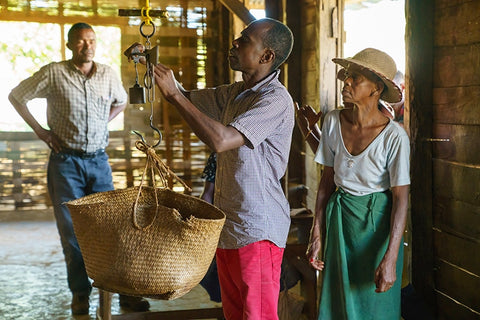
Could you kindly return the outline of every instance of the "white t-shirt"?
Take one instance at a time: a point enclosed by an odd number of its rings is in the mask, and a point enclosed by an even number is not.
[[[382,192],[392,187],[410,184],[409,166],[410,148],[409,139],[404,129],[397,123],[391,120],[383,130],[371,143],[367,148],[357,155],[351,155],[345,147],[341,133],[340,109],[330,112],[325,116],[320,143],[315,156],[315,161],[326,166],[334,167],[334,180],[336,185],[351,194],[359,196],[377,192]]]

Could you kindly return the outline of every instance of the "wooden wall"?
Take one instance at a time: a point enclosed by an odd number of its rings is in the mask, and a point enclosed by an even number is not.
[[[419,2],[411,0],[407,8],[407,42],[408,66],[407,85],[410,95],[410,103],[412,147],[412,221],[414,237],[413,248],[413,272],[414,284],[427,300],[436,307],[438,319],[480,319],[480,236],[480,38],[480,26],[479,22],[480,1],[462,0],[430,0]]]
[[[312,106],[315,110],[325,113],[337,107],[339,103],[337,83],[335,79],[336,71],[336,66],[330,59],[341,55],[343,40],[343,24],[342,20],[343,12],[343,1],[338,0],[288,0],[286,7],[287,23],[294,33],[295,42],[292,54],[288,61],[288,88],[294,100],[303,105],[307,104]],[[316,194],[321,173],[321,167],[317,165],[313,159],[314,154],[306,144],[300,132],[296,129],[293,136],[291,153],[289,165],[289,180],[291,186],[300,185],[306,185],[307,191],[303,204],[308,208],[314,209]]]
[[[433,238],[435,257],[435,283],[437,295],[437,307],[441,319],[480,319],[480,295],[478,291],[480,287],[480,22],[480,1],[459,1],[437,0],[435,10],[433,85],[433,134],[434,138],[449,139],[449,142],[438,142],[433,144]]]

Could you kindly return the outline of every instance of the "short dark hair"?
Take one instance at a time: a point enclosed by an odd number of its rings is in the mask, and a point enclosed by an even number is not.
[[[93,30],[92,26],[86,23],[80,22],[79,23],[75,23],[70,29],[68,33],[68,42],[71,42],[74,34],[79,30],[84,29],[89,29]]]
[[[263,42],[265,47],[272,49],[275,53],[275,59],[272,66],[273,70],[277,69],[280,65],[286,61],[292,50],[293,46],[294,39],[292,31],[286,25],[279,21],[274,19],[268,18],[262,18],[252,23],[266,21],[271,26],[266,32]]]

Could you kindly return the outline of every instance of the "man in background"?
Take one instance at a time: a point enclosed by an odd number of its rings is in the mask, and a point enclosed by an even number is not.
[[[96,35],[91,26],[85,23],[76,23],[69,29],[67,46],[72,52],[71,60],[51,63],[43,67],[29,78],[23,81],[10,92],[9,99],[17,111],[38,137],[48,145],[51,150],[48,166],[48,186],[67,267],[68,284],[72,294],[71,310],[73,315],[89,314],[89,297],[92,287],[86,272],[84,263],[74,231],[70,214],[64,203],[93,193],[113,190],[113,184],[111,170],[105,150],[108,144],[108,123],[125,109],[128,97],[119,78],[111,67],[93,61],[96,49]],[[27,108],[27,102],[35,98],[47,98],[47,115],[48,129],[42,127]],[[144,311],[149,309],[149,302],[140,298],[120,295],[120,305],[136,311]]]

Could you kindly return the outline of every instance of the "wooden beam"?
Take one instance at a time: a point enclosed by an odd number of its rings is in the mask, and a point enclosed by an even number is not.
[[[297,0],[286,0],[286,23],[292,31],[294,38],[294,43],[292,51],[286,62],[287,67],[284,71],[286,74],[286,82],[284,82],[294,101],[302,103],[301,95],[302,91],[302,36],[301,13],[302,9]],[[305,185],[305,144],[303,136],[296,125],[294,131],[292,138],[291,149],[288,166],[288,189],[295,183]],[[306,194],[301,196],[301,200],[304,206],[306,206],[306,197],[308,193],[308,188]],[[272,2],[270,0],[266,5]]]
[[[141,9],[119,9],[118,12],[119,16],[125,16],[130,17],[135,16],[139,17],[142,16]],[[149,11],[149,16],[153,17],[168,18],[168,11],[166,10],[160,10],[154,9]]]
[[[110,16],[112,17],[102,16],[57,16],[53,17],[46,12],[39,12],[29,11],[27,14],[25,11],[11,12],[13,11],[2,12],[0,20],[3,21],[11,21],[47,23],[51,23],[53,22],[60,24],[72,24],[72,21],[80,20],[83,22],[88,23],[92,25],[102,25],[109,26],[128,25],[128,18],[124,17]]]
[[[286,0],[264,0],[265,2],[265,13],[267,17],[275,19],[280,21],[285,22],[285,14]],[[300,7],[297,1],[297,7],[300,8]]]
[[[39,140],[39,139],[35,133],[30,131],[19,132],[15,131],[0,131],[0,141],[34,141]],[[125,136],[126,135],[130,135],[130,132],[124,131],[109,131],[109,137],[112,138],[121,138]]]
[[[247,25],[256,19],[250,12],[240,1],[236,0],[219,0],[228,10],[241,19],[243,23]]]
[[[196,319],[223,319],[223,309],[220,307],[217,308],[200,309],[184,310],[179,310],[151,312],[143,312],[127,313],[119,315],[112,315],[111,318],[113,320],[173,320]]]
[[[408,112],[406,112],[406,129],[410,132],[411,144],[411,209],[412,231],[412,281],[416,290],[431,306],[435,305],[434,278],[433,231],[433,214],[432,210],[433,202],[432,185],[433,181],[432,144],[425,139],[432,137],[433,129],[432,119],[433,107],[433,84],[434,16],[435,0],[418,1],[414,0],[406,0],[406,17],[407,21],[405,38],[407,55],[406,60],[406,109],[410,111],[408,120]]]

